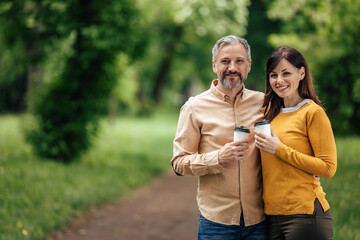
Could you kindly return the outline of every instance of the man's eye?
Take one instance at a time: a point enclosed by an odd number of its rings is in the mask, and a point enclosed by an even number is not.
[[[222,63],[226,64],[230,62],[227,60],[222,60]]]

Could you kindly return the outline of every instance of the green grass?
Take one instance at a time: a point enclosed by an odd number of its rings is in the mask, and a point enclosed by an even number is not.
[[[78,162],[68,165],[39,159],[33,154],[30,146],[24,142],[19,126],[21,122],[19,117],[11,116],[4,116],[0,118],[0,240],[28,239],[45,240],[48,233],[55,229],[61,228],[74,216],[98,204],[117,198],[126,194],[131,190],[147,182],[152,178],[170,169],[170,161],[172,154],[172,142],[176,128],[176,116],[164,116],[146,119],[122,118],[110,126],[107,121],[102,121],[99,136],[95,139],[93,148]]]
[[[360,240],[360,159],[360,137],[349,137],[347,138],[337,138],[336,140],[338,156],[338,164],[337,171],[334,177],[330,179],[321,178],[321,182],[325,192],[327,193],[326,197],[329,202],[333,219],[334,227],[334,240]]]
[[[94,142],[94,146],[79,162],[68,165],[37,159],[32,152],[31,147],[24,142],[19,127],[20,121],[19,117],[11,116],[0,116],[0,240],[27,239],[41,240],[46,238],[47,234],[54,229],[60,229],[74,216],[97,205],[125,195],[131,190],[145,183],[157,175],[170,168],[169,162],[172,154],[172,141],[175,133],[177,117],[164,115],[149,119],[121,118],[111,126],[105,120],[101,124],[101,130],[98,137]],[[334,225],[334,240],[360,240],[360,177],[360,137],[336,138],[338,157],[338,168],[335,176],[331,179],[322,178],[321,181],[331,207]]]

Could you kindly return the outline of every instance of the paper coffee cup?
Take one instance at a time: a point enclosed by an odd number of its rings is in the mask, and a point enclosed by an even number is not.
[[[271,136],[271,130],[270,123],[265,119],[262,120],[254,124],[255,130],[263,133],[269,136]]]
[[[247,139],[250,132],[249,129],[244,126],[240,126],[242,127],[236,127],[234,130],[234,141],[240,140]]]

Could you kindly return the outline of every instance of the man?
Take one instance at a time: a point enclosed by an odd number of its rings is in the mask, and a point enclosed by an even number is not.
[[[176,136],[174,140],[174,155],[171,161],[174,171],[179,175],[188,175],[199,176],[197,199],[199,210],[199,220],[198,239],[266,239],[266,230],[265,217],[263,211],[261,170],[259,152],[255,146],[254,141],[253,124],[263,118],[261,106],[264,97],[263,93],[252,91],[245,88],[244,84],[251,67],[250,47],[245,39],[230,35],[218,40],[212,50],[213,57],[212,62],[213,70],[219,78],[212,82],[210,89],[188,100],[181,109]],[[245,126],[250,129],[250,134],[248,139],[233,142],[233,133],[234,127]]]

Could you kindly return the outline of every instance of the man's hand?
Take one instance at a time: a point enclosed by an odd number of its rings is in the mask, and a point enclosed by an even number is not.
[[[240,140],[228,143],[223,146],[219,151],[219,164],[224,167],[231,161],[237,161],[244,160],[244,157],[247,153],[249,140],[247,139],[245,140]]]

